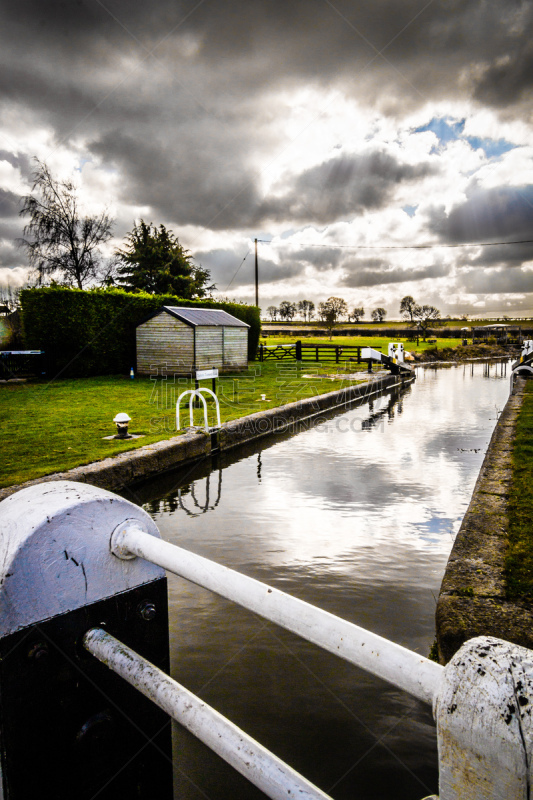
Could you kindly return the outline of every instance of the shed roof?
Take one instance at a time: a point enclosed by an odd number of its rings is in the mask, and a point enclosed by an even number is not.
[[[221,309],[195,308],[163,306],[143,320],[143,323],[164,311],[178,319],[184,323],[193,327],[200,326],[235,327],[250,328],[248,324],[240,320]]]

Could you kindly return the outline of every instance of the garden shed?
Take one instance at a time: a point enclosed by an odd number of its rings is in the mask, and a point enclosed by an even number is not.
[[[246,369],[248,362],[248,325],[225,311],[217,309],[164,306],[154,312],[137,326],[136,333],[137,359],[137,372],[144,375],[153,374],[156,368],[165,368],[168,375],[176,374],[187,375],[199,369],[218,368],[220,372]]]

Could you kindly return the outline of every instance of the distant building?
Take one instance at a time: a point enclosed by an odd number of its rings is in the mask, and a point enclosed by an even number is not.
[[[140,323],[136,330],[137,356],[137,373],[143,375],[153,374],[156,368],[165,369],[167,374],[188,375],[199,369],[218,368],[220,372],[242,370],[247,369],[248,359],[248,330],[250,326],[221,309],[194,308],[163,306]]]
[[[502,324],[490,324],[492,325],[481,326],[472,328],[472,337],[473,344],[486,343],[488,339],[495,339],[497,344],[502,345],[521,345],[523,340],[521,327]]]

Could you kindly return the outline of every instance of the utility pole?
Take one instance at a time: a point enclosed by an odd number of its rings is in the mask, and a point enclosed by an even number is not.
[[[255,305],[259,307],[259,289],[258,268],[258,241],[255,237]]]

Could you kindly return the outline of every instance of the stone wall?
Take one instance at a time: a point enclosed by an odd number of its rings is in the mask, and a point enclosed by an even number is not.
[[[465,641],[479,635],[490,635],[533,650],[533,604],[526,601],[507,601],[503,571],[507,540],[508,522],[507,507],[510,483],[512,479],[512,457],[516,420],[523,401],[525,379],[518,378],[494,431],[467,511],[451,552],[442,583],[436,610],[437,647],[440,662],[445,665]]]

